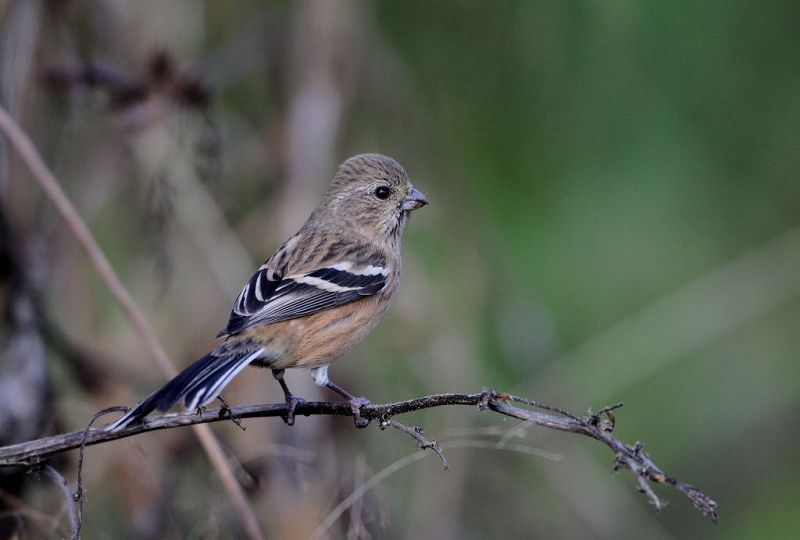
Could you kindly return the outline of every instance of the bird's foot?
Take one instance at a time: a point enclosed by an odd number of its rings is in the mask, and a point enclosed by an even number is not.
[[[293,426],[295,422],[295,414],[296,408],[298,404],[303,404],[307,401],[304,398],[296,396],[292,394],[286,394],[286,400],[287,408],[286,412],[282,417],[285,422],[288,426]]]
[[[349,400],[356,427],[361,428],[367,427],[371,419],[365,418],[361,415],[361,407],[372,404],[369,400],[363,397],[351,397]]]

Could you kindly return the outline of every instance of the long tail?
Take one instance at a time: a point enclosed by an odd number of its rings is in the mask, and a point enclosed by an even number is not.
[[[182,400],[187,410],[194,410],[213,401],[234,376],[255,359],[263,354],[262,348],[252,348],[232,350],[223,346],[196,361],[158,390],[149,396],[131,410],[114,422],[103,428],[109,431],[118,431],[136,422],[140,421],[154,410],[166,411]]]

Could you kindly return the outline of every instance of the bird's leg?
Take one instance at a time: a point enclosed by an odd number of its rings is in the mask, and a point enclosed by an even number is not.
[[[272,369],[273,376],[278,382],[284,392],[287,405],[287,413],[283,418],[287,425],[291,426],[294,425],[296,407],[298,403],[305,403],[304,399],[291,393],[284,379],[284,369]]]
[[[362,406],[372,403],[367,399],[363,397],[356,397],[351,394],[330,380],[324,381],[324,386],[336,392],[349,401],[354,418],[356,426],[360,428],[366,427],[369,424],[370,420],[361,416],[360,410]]]

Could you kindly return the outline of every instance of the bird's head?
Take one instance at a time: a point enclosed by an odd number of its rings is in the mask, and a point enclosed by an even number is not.
[[[427,200],[423,194],[412,185],[406,172],[400,164],[392,158],[378,154],[362,154],[350,158],[341,164],[325,196],[320,209],[332,213],[330,223],[343,222],[363,234],[393,241],[399,238],[405,227],[410,212],[427,204]]]

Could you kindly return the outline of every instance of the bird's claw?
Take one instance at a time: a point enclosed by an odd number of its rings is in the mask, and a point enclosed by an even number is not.
[[[285,422],[289,426],[293,426],[295,422],[295,414],[296,408],[298,404],[302,404],[306,402],[304,398],[291,395],[287,395],[286,398],[287,409],[285,414],[281,416]]]
[[[356,427],[361,428],[367,427],[370,423],[370,419],[362,417],[361,412],[361,407],[372,404],[369,400],[363,397],[354,398],[349,400]]]

